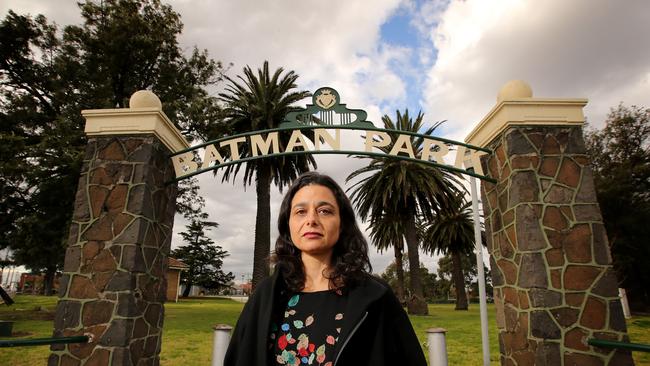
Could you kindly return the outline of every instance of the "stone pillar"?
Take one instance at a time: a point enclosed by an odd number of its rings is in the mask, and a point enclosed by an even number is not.
[[[511,81],[500,90],[497,104],[465,140],[469,143],[491,149],[494,153],[482,158],[483,170],[498,183],[482,182],[482,198],[490,258],[502,365],[578,365],[582,366],[633,365],[630,353],[592,347],[587,344],[588,338],[627,341],[626,326],[617,293],[617,280],[612,267],[608,243],[596,197],[592,175],[582,133],[584,99],[552,99],[532,98],[532,89],[523,81]]]
[[[169,154],[187,147],[187,143],[161,110],[161,103],[153,93],[141,90],[132,96],[129,109],[83,111],[88,141],[77,192],[65,259],[64,272],[61,281],[54,325],[54,336],[91,335],[92,341],[86,344],[52,345],[49,366],[87,365],[158,365],[163,322],[163,304],[165,299],[167,259],[170,247],[176,195],[176,184],[167,184],[175,175]]]

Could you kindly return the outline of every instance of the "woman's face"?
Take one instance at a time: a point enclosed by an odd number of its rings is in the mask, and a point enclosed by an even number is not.
[[[291,210],[289,220],[289,225],[292,242],[304,254],[316,256],[330,255],[340,235],[340,218],[339,207],[333,192],[327,187],[320,185],[308,185],[297,191],[291,202]]]

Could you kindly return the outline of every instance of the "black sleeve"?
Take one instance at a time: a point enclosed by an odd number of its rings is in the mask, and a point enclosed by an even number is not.
[[[268,329],[263,332],[261,330],[262,323],[267,324],[266,320],[262,321],[268,314],[271,311],[269,307],[273,301],[273,279],[269,277],[262,281],[246,302],[235,327],[232,333],[231,338],[224,360],[224,366],[243,366],[254,365],[266,358],[266,353],[259,355],[259,342],[266,342]]]
[[[247,330],[255,328],[249,327],[249,324],[253,321],[255,305],[258,301],[256,296],[253,294],[245,304],[232,333],[229,345],[224,358],[224,366],[230,366],[241,365],[244,358],[241,349],[246,349],[251,347],[251,335],[247,335]]]
[[[401,365],[427,366],[425,357],[420,343],[417,337],[407,314],[402,307],[394,293],[390,289],[385,296],[386,306],[386,320],[388,325],[387,329],[393,330],[384,335],[389,339],[386,339],[395,351],[401,361]]]
[[[243,341],[243,335],[246,329],[246,324],[245,315],[250,311],[247,311],[248,306],[248,302],[247,302],[239,318],[231,335],[231,338],[225,355],[224,362],[224,366],[235,366],[237,363],[237,357],[239,345],[241,345]]]

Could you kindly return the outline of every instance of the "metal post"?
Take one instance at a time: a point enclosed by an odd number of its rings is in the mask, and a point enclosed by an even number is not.
[[[476,181],[475,177],[470,177],[474,227],[474,231],[476,247],[476,255],[478,276],[480,307],[481,328],[483,357],[483,366],[490,366],[490,356],[488,330],[487,305],[486,298],[485,279],[483,261],[483,255],[479,211]]]
[[[177,276],[176,286],[175,297],[175,302],[178,302],[178,298],[180,290],[180,279],[182,272],[182,270],[179,270]]]
[[[427,331],[427,340],[429,356],[429,362],[430,366],[447,366],[448,364],[447,354],[446,347],[446,341],[445,336],[446,330],[442,328],[428,328]]]
[[[9,270],[7,287],[9,292],[10,291],[12,290],[12,286],[15,269],[15,266],[10,266]],[[16,291],[18,290],[16,285]]]
[[[619,295],[623,312],[626,319],[630,319],[631,318],[631,314],[628,301],[626,294],[626,290],[622,288],[619,288]]]
[[[229,344],[231,332],[234,327],[224,324],[218,324],[213,327],[214,332],[213,341],[212,366],[223,366],[224,362],[225,355]]]
[[[7,267],[6,281],[3,277],[4,283],[7,287],[9,289],[11,282],[11,265]]]
[[[0,340],[0,348],[10,347],[33,346],[60,344],[85,343],[92,342],[92,338],[87,335],[81,336],[73,336],[67,337],[47,338],[24,339],[6,340]]]

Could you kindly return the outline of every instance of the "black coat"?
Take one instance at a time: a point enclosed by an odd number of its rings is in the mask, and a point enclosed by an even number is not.
[[[418,366],[426,366],[426,361],[420,344],[404,310],[388,285],[370,275],[362,283],[349,291],[343,327],[339,339],[344,340],[337,343],[335,350],[336,358],[335,366],[352,365],[356,366],[367,365],[379,366],[383,365]],[[265,365],[268,359],[268,339],[272,315],[284,310],[288,294],[281,276],[277,270],[273,276],[260,283],[246,304],[234,330],[225,358],[224,366],[242,366]]]

